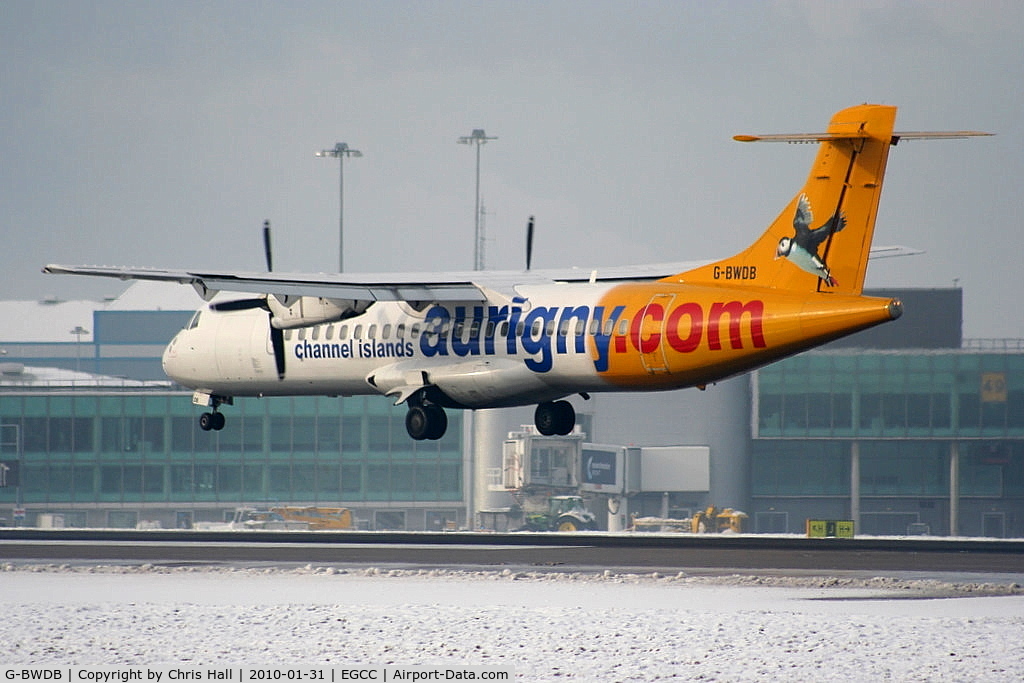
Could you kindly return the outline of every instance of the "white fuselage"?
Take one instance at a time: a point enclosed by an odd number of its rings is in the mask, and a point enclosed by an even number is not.
[[[410,381],[441,385],[452,399],[467,407],[499,407],[548,400],[579,391],[607,389],[607,383],[597,374],[590,352],[595,336],[610,339],[611,327],[620,321],[597,303],[611,287],[598,284],[578,284],[523,287],[523,299],[501,304],[434,305],[418,311],[404,302],[379,302],[354,318],[284,331],[285,377],[278,379],[269,330],[269,317],[264,310],[219,311],[204,307],[169,344],[162,359],[166,375],[188,387],[222,396],[325,395],[382,394],[407,383],[406,373],[429,373],[426,383],[420,375]]]

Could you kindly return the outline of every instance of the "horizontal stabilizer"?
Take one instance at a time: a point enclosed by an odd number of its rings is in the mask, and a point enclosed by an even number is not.
[[[814,143],[838,140],[863,139],[870,136],[862,131],[855,130],[826,133],[778,134],[753,135],[749,134],[735,135],[733,139],[740,142],[763,142]],[[891,137],[891,144],[895,145],[901,140],[950,139],[961,139],[973,137],[994,135],[990,133],[977,131],[952,131],[908,132],[894,132]]]

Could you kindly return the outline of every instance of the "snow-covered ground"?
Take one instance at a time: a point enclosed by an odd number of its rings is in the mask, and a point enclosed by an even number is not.
[[[847,577],[570,574],[524,571],[390,570],[324,567],[282,568],[41,566],[0,564],[0,658],[5,666],[38,665],[264,665],[383,666],[387,665],[512,666],[521,681],[645,681],[668,680],[772,681],[1024,681],[1024,589],[1009,576],[994,583],[951,583],[939,580]]]

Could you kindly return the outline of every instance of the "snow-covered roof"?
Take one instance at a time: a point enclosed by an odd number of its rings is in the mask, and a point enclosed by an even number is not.
[[[53,342],[64,343],[80,341],[87,344],[93,341],[93,313],[99,310],[122,311],[193,311],[203,303],[192,287],[153,282],[133,282],[118,298],[105,301],[78,300],[66,301],[50,298],[34,301],[0,301],[0,320],[4,320],[0,341],[13,342]],[[75,329],[83,330],[76,335]]]
[[[66,369],[47,367],[34,367],[12,362],[0,362],[0,390],[16,388],[117,388],[165,388],[173,386],[173,382],[166,380],[158,381],[154,380],[144,381],[94,374]]]
[[[117,298],[104,304],[104,310],[182,311],[193,311],[204,304],[194,288],[190,286],[148,281],[135,281]]]

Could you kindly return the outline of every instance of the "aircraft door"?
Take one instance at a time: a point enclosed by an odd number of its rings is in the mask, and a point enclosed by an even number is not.
[[[665,326],[665,321],[676,294],[655,294],[642,310],[638,318],[638,322],[634,322],[632,333],[641,356],[641,360],[648,373],[653,374],[670,373],[664,349],[666,345],[663,343]]]

